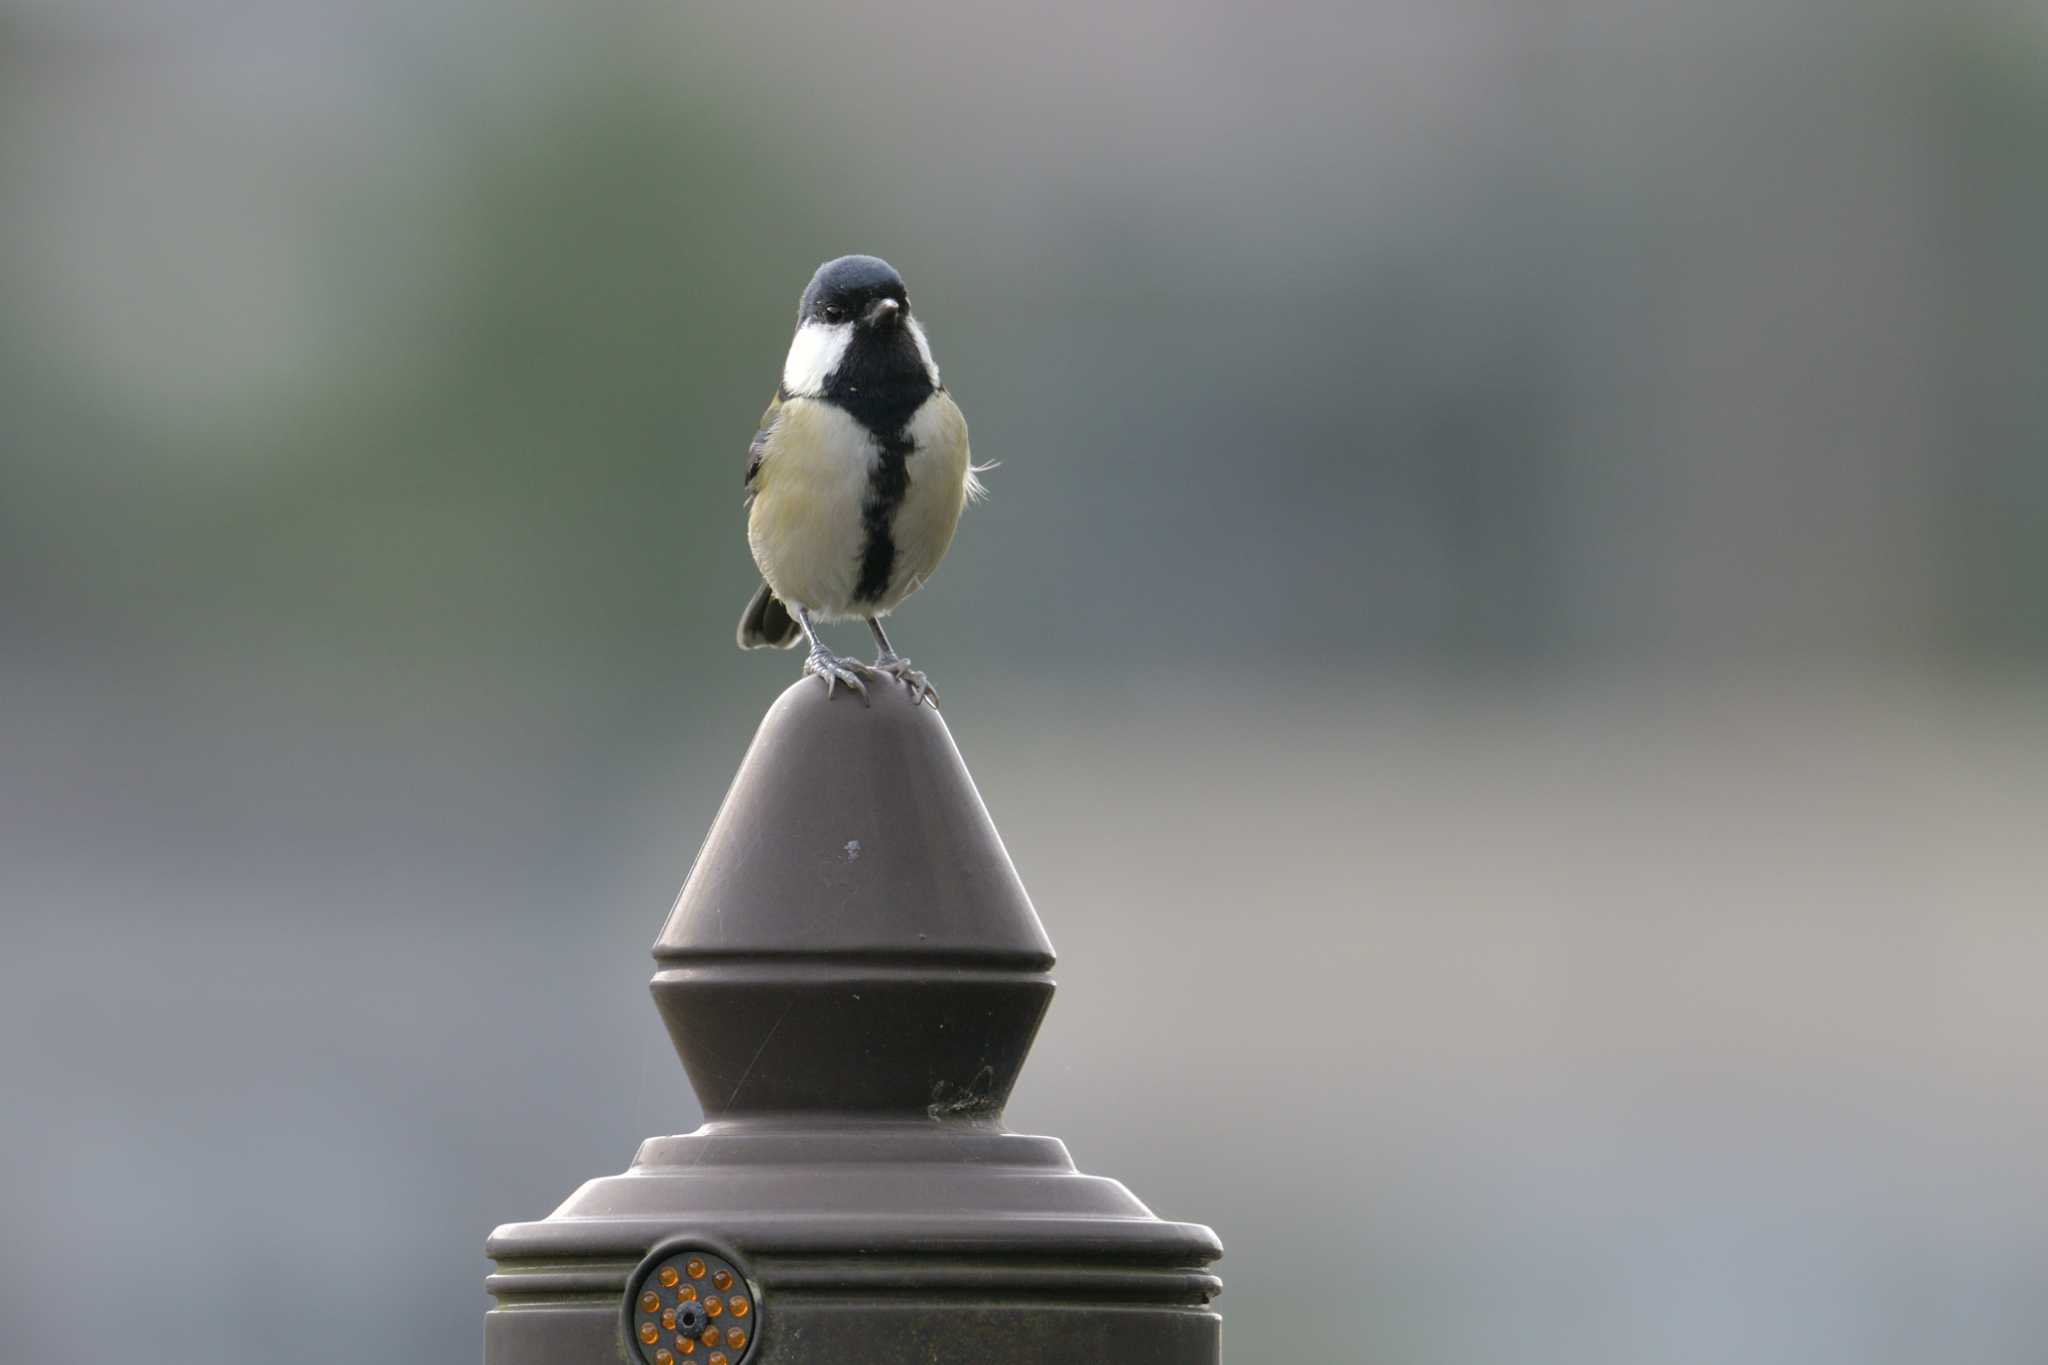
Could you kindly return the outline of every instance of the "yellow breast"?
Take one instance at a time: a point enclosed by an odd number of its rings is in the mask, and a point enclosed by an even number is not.
[[[943,391],[934,393],[912,418],[906,433],[914,447],[906,462],[908,489],[890,527],[897,553],[890,589],[880,610],[889,610],[928,579],[948,550],[967,497],[970,461],[968,431],[964,416],[949,394]]]
[[[861,514],[877,452],[869,433],[844,410],[818,399],[786,399],[766,442],[749,516],[748,537],[757,564],[776,596],[831,618],[850,612],[864,538]]]
[[[970,482],[967,422],[949,395],[936,391],[915,413],[903,433],[911,446],[905,458],[906,487],[886,526],[894,551],[888,583],[880,595],[859,601],[855,596],[870,532],[865,514],[882,450],[870,433],[845,410],[818,398],[785,399],[768,437],[756,478],[747,534],[756,562],[776,595],[825,619],[884,615],[929,578],[950,545]]]

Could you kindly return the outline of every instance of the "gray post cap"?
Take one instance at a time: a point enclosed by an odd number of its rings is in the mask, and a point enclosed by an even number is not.
[[[788,689],[768,712],[655,946],[654,996],[708,1118],[763,1112],[849,1112],[917,1117],[1000,1113],[1052,994],[1053,950],[941,717],[884,687],[869,704],[806,679]]]

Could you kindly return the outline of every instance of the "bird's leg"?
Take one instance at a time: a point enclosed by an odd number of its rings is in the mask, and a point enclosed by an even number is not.
[[[929,700],[936,710],[938,695],[923,673],[911,667],[910,662],[894,652],[878,620],[870,616],[867,621],[878,647],[878,654],[873,666],[875,671],[886,673],[904,683],[909,690],[912,705]]]
[[[817,675],[826,682],[829,698],[838,684],[842,683],[866,702],[866,685],[860,674],[862,666],[856,662],[833,654],[820,642],[808,610],[793,603],[787,603],[809,643],[809,653],[804,665],[804,673]]]

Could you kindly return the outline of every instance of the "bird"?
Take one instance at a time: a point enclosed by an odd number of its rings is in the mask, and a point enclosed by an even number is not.
[[[928,580],[946,554],[965,506],[985,495],[971,456],[967,421],[945,385],[900,273],[879,257],[849,254],[821,264],[800,296],[795,330],[776,391],[749,447],[744,483],[749,547],[763,580],[741,615],[736,637],[741,648],[791,648],[800,638],[810,646],[802,673],[823,679],[828,700],[840,684],[868,701],[867,677],[887,676],[904,685],[913,706],[938,699],[927,677],[894,650],[880,622]],[[836,654],[819,637],[821,623],[865,619],[879,653],[871,665]]]

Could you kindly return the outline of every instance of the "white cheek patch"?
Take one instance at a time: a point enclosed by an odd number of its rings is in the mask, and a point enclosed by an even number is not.
[[[792,396],[816,396],[822,393],[826,381],[840,363],[852,338],[854,324],[850,322],[833,325],[807,320],[798,329],[786,358],[782,381],[783,392]]]
[[[927,336],[916,317],[912,316],[906,319],[908,329],[918,352],[927,375],[934,388],[941,387],[940,375]]]

